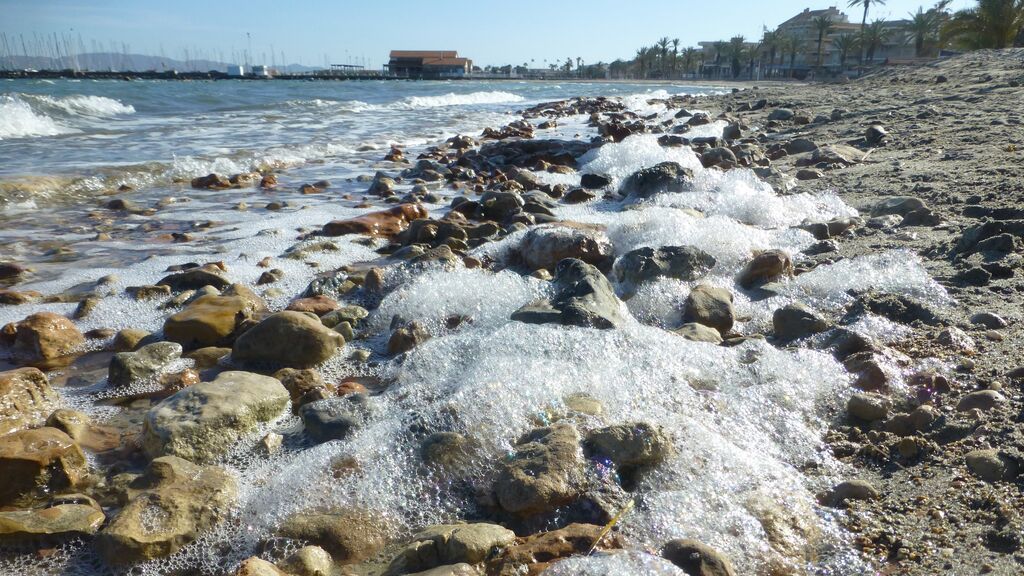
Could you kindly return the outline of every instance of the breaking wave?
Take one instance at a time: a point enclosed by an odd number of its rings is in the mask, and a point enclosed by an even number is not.
[[[80,122],[135,113],[135,108],[114,99],[100,96],[74,95],[62,97],[9,93],[0,95],[0,139],[52,136],[81,132],[75,125]]]

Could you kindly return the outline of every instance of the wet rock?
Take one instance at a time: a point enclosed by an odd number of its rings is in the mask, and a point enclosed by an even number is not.
[[[214,381],[196,384],[178,392],[159,403],[146,414],[143,427],[143,447],[150,457],[173,455],[198,463],[210,462],[231,450],[239,439],[256,428],[258,424],[272,420],[282,413],[289,400],[289,393],[277,379],[247,372],[230,371],[221,373]]]
[[[134,350],[141,341],[151,335],[150,333],[143,330],[134,329],[130,328],[126,328],[118,331],[115,335],[111,345],[111,349],[116,352],[129,351]]]
[[[870,393],[856,393],[851,396],[847,403],[847,412],[851,417],[868,422],[887,419],[890,405],[888,398],[880,394]]]
[[[602,527],[597,525],[573,523],[563,528],[526,537],[519,543],[507,547],[496,557],[487,562],[487,574],[499,576],[519,576],[523,574],[534,575],[540,574],[555,561],[588,552],[600,536]],[[613,532],[599,542],[598,550],[623,548],[623,542],[617,533]]]
[[[580,437],[578,431],[569,424],[559,423],[551,427],[534,429],[518,442],[514,454],[508,462],[503,463],[494,486],[499,505],[504,509],[515,514],[526,515],[548,512],[573,500],[579,495],[584,463],[579,446]]]
[[[780,250],[768,250],[755,255],[737,276],[737,281],[742,288],[750,289],[762,284],[774,281],[786,275],[792,275],[793,265],[789,255]]]
[[[517,192],[489,191],[479,198],[480,214],[485,218],[502,222],[521,212],[525,202]]]
[[[168,275],[157,282],[158,287],[161,285],[170,287],[172,291],[197,290],[206,286],[212,286],[220,291],[231,283],[218,271],[204,267],[198,267]]]
[[[3,473],[0,477],[0,506],[9,505],[37,491],[48,493],[75,487],[83,480],[88,472],[88,466],[84,454],[76,443],[65,433],[54,428],[43,427],[16,432],[0,437],[0,469]]]
[[[583,173],[581,177],[580,185],[585,189],[593,190],[594,189],[600,189],[609,186],[611,183],[611,179],[606,176],[590,173]]]
[[[962,412],[977,409],[983,411],[987,411],[1007,403],[1007,398],[997,391],[993,390],[982,390],[967,394],[961,398],[957,405],[957,410]]]
[[[344,305],[320,317],[320,321],[326,326],[332,328],[343,322],[348,322],[353,328],[361,325],[363,320],[370,314],[365,308],[355,305]]]
[[[618,282],[634,286],[646,281],[661,277],[668,277],[688,281],[698,280],[714,267],[716,262],[715,258],[700,249],[689,246],[665,246],[658,248],[645,247],[628,252],[616,261],[613,270]]]
[[[211,346],[202,348],[186,353],[184,357],[192,360],[196,363],[196,368],[201,370],[217,366],[220,360],[232,352],[230,348],[218,347]]]
[[[448,565],[441,566],[423,571],[410,574],[408,576],[483,576],[483,572],[479,569],[472,565],[464,563]]]
[[[879,498],[879,492],[870,482],[863,480],[850,480],[842,482],[834,487],[825,498],[825,503],[830,506],[837,507],[844,506],[848,500],[873,500]]]
[[[387,350],[389,355],[394,355],[406,352],[420,345],[431,337],[425,326],[416,320],[403,326],[396,328],[392,333],[388,341]]]
[[[511,544],[516,538],[515,533],[496,524],[478,523],[465,524],[441,525],[428,527],[414,535],[409,542],[396,556],[389,565],[386,574],[396,575],[427,570],[441,566],[460,563],[475,564],[482,562],[488,558],[493,550]]]
[[[519,309],[511,315],[511,320],[538,324],[549,323],[606,329],[615,327],[623,321],[620,309],[620,303],[608,281],[598,269],[582,261],[574,259],[565,259],[558,264],[554,281],[557,296],[550,302],[536,302]]]
[[[818,148],[817,144],[810,140],[805,138],[796,138],[786,143],[784,146],[786,153],[791,154],[798,154],[812,152]]]
[[[860,296],[848,311],[846,317],[851,320],[858,318],[869,312],[903,324],[912,324],[918,322],[928,325],[936,325],[942,323],[937,314],[922,303],[904,295],[871,292]]]
[[[96,546],[105,559],[112,564],[123,564],[167,556],[194,540],[205,531],[219,522],[237,499],[237,488],[234,480],[227,471],[215,466],[199,466],[175,456],[164,456],[153,460],[144,473],[128,485],[129,502],[96,538]]]
[[[91,535],[96,533],[105,520],[105,516],[100,508],[95,505],[70,503],[29,510],[0,511],[0,543],[25,541],[42,537],[69,537]]]
[[[317,442],[324,442],[343,439],[365,423],[370,413],[369,400],[365,394],[350,394],[340,398],[330,398],[309,403],[302,406],[299,410],[299,415],[310,438]]]
[[[667,192],[683,192],[691,189],[693,178],[693,172],[689,168],[685,168],[674,162],[664,162],[652,167],[640,170],[627,178],[620,187],[619,193],[625,197],[648,198],[656,194]]]
[[[776,310],[773,314],[773,326],[776,337],[785,341],[789,341],[807,337],[824,331],[829,328],[829,323],[811,309],[799,303],[792,303]]]
[[[272,563],[258,557],[250,557],[242,562],[232,576],[291,576],[280,569]]]
[[[699,342],[706,342],[714,344],[721,344],[723,340],[721,333],[714,328],[695,322],[688,322],[672,332],[678,335],[689,340]]]
[[[156,342],[138,349],[134,352],[123,352],[115,354],[111,359],[108,371],[108,382],[111,386],[124,387],[136,382],[150,379],[156,376],[172,362],[180,357],[182,353],[182,346],[174,342]]]
[[[589,433],[586,438],[586,446],[593,452],[609,458],[617,466],[626,468],[652,466],[660,463],[673,454],[674,448],[668,434],[662,427],[644,422],[631,422],[597,429]]]
[[[142,285],[138,286],[129,286],[125,288],[125,293],[137,301],[153,300],[168,297],[171,293],[171,287],[164,285]]]
[[[1014,459],[996,449],[983,449],[969,452],[965,457],[965,463],[971,472],[986,482],[994,482],[1002,480],[1013,480],[1019,473],[1019,463]]]
[[[337,511],[314,512],[295,514],[284,521],[278,531],[279,536],[305,541],[318,546],[330,553],[335,561],[340,564],[352,564],[376,555],[388,543],[390,532],[383,519],[368,511],[356,510],[335,510]]]
[[[19,264],[11,262],[0,262],[0,280],[8,280],[17,279],[27,272],[27,269],[23,266]]]
[[[170,316],[164,323],[163,331],[166,339],[180,344],[186,348],[213,346],[230,342],[237,326],[244,320],[251,316],[250,307],[242,297],[207,295],[198,298],[181,311]]]
[[[264,271],[257,280],[256,285],[262,285],[271,284],[280,281],[285,275],[284,271],[276,268],[270,270]]]
[[[975,349],[975,342],[967,333],[960,329],[955,327],[948,327],[941,330],[936,337],[936,342],[943,345],[962,351],[971,351]]]
[[[235,342],[232,353],[233,360],[244,363],[263,363],[296,368],[304,368],[313,366],[330,358],[345,342],[342,336],[324,326],[315,315],[291,311],[283,311],[270,316],[241,335]]]
[[[800,181],[805,181],[821,179],[824,175],[820,170],[812,169],[802,169],[796,172],[796,179]]]
[[[46,419],[46,426],[58,429],[65,433],[81,446],[96,452],[100,452],[113,449],[120,445],[120,432],[114,427],[95,425],[87,414],[72,409],[59,409],[52,412]]]
[[[298,407],[299,400],[305,395],[313,390],[327,388],[327,385],[317,371],[310,369],[283,368],[274,373],[273,377],[279,380],[288,391],[294,408]]]
[[[429,217],[426,210],[421,204],[401,204],[389,209],[370,213],[347,220],[336,220],[324,225],[323,232],[324,236],[339,236],[357,234],[379,237],[392,237],[406,229],[413,220]]]
[[[726,289],[701,284],[693,288],[683,304],[683,322],[687,323],[694,322],[716,329],[723,336],[730,331],[734,323],[735,315],[733,308],[733,295]]]
[[[59,399],[58,394],[50,387],[47,377],[37,368],[22,368],[14,370],[0,372],[0,436],[42,424],[52,409],[53,404]]]
[[[598,195],[583,188],[575,188],[564,195],[563,200],[566,204],[577,204],[587,202],[595,198]]]
[[[322,295],[318,295],[298,299],[291,302],[286,309],[290,311],[313,313],[319,317],[338,308],[339,306],[338,302],[328,296]]]
[[[606,234],[601,230],[583,225],[574,225],[558,224],[533,227],[523,238],[519,247],[519,253],[525,265],[532,270],[553,268],[563,259],[574,258],[599,267],[606,266],[612,254],[612,245]]]
[[[212,173],[206,176],[197,177],[191,180],[191,187],[195,189],[205,189],[220,190],[232,188],[233,186],[228,178],[214,173]]]
[[[706,168],[717,166],[724,168],[729,168],[737,165],[737,158],[734,152],[728,148],[722,147],[716,147],[708,150],[702,154],[700,158],[702,165]]]
[[[689,576],[735,576],[736,572],[728,558],[720,552],[698,541],[689,539],[676,539],[666,543],[661,551],[662,556],[680,568]]]
[[[280,567],[289,574],[297,576],[330,576],[333,572],[333,560],[328,552],[318,546],[304,546],[280,563]]]
[[[85,338],[75,325],[66,317],[50,312],[40,312],[31,315],[13,325],[14,333],[13,354],[16,360],[27,363],[51,360],[70,355],[85,342]]]

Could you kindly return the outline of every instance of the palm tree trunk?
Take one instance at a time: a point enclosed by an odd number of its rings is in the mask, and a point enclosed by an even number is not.
[[[864,39],[864,33],[866,25],[866,19],[868,12],[869,2],[865,2],[862,20],[861,33],[861,45],[862,43],[859,65],[863,67],[866,50]]]

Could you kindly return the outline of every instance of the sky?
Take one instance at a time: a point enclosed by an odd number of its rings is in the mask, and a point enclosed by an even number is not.
[[[131,52],[183,59],[185,49],[219,61],[240,61],[251,44],[252,63],[359,64],[379,69],[392,49],[456,50],[479,66],[529,63],[530,67],[544,68],[548,63],[577,57],[588,63],[632,58],[639,47],[654,44],[660,37],[679,38],[681,47],[696,45],[698,41],[726,39],[740,34],[751,40],[808,7],[814,9],[837,5],[855,22],[861,22],[861,8],[846,8],[846,0],[732,0],[728,2],[701,0],[450,0],[429,2],[421,0],[348,1],[344,0],[179,0],[170,3],[152,0],[0,0],[0,30],[11,42],[19,36],[64,34],[76,40],[80,35],[87,52],[126,45]],[[869,18],[900,19],[920,6],[929,7],[935,0],[888,0],[884,6],[873,6]],[[953,10],[975,5],[974,0],[953,0]]]

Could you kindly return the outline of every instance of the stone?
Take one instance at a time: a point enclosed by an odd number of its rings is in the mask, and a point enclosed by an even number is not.
[[[368,398],[365,394],[350,394],[340,398],[330,398],[308,403],[299,408],[299,415],[310,438],[319,443],[347,438],[356,428],[361,427],[366,421],[370,413]]]
[[[361,510],[331,510],[320,512],[306,512],[293,515],[285,520],[278,531],[278,536],[301,540],[320,547],[327,551],[337,563],[344,565],[359,562],[377,554],[390,541],[390,531],[382,518],[370,512]]]
[[[50,312],[39,312],[29,316],[14,325],[15,335],[13,347],[13,354],[16,360],[28,363],[58,359],[70,355],[85,343],[85,338],[75,325],[66,317]]]
[[[197,189],[212,189],[216,190],[223,189],[228,189],[233,186],[227,177],[213,173],[206,176],[198,177],[191,179],[191,187]]]
[[[328,296],[322,295],[319,295],[296,299],[288,304],[287,310],[301,312],[309,312],[315,314],[319,317],[338,308],[339,306],[338,302]]]
[[[556,293],[555,299],[550,302],[536,302],[523,307],[512,314],[511,319],[528,323],[558,323],[567,325],[605,329],[614,328],[624,321],[620,308],[621,304],[608,281],[598,269],[582,261],[574,259],[565,259],[557,264],[554,282]]]
[[[0,437],[27,428],[39,426],[44,422],[53,405],[60,397],[50,386],[47,377],[38,368],[23,368],[0,372]]]
[[[0,262],[0,280],[15,280],[19,278],[28,271],[23,265],[11,262]]]
[[[409,574],[408,576],[483,576],[483,573],[473,565],[462,563],[440,566],[423,571]]]
[[[72,409],[59,409],[52,412],[46,419],[46,426],[58,429],[65,433],[81,446],[96,452],[100,452],[113,449],[120,445],[120,432],[114,427],[95,425],[87,414]]]
[[[795,176],[797,180],[801,181],[805,181],[816,180],[821,178],[825,175],[820,170],[803,168],[797,171]]]
[[[854,393],[847,402],[847,412],[851,417],[870,422],[887,419],[890,406],[888,398],[880,394],[872,393]]]
[[[657,248],[646,247],[633,250],[620,257],[614,264],[613,271],[617,282],[631,286],[660,277],[666,277],[689,281],[696,281],[708,273],[716,264],[715,258],[700,249],[689,246],[665,246]]]
[[[672,332],[688,340],[699,342],[705,342],[715,344],[721,344],[723,340],[721,333],[714,328],[695,322],[690,322],[684,324]]]
[[[487,562],[487,574],[497,576],[519,576],[525,574],[532,576],[541,574],[550,565],[560,559],[587,553],[595,544],[602,532],[601,525],[574,523],[559,529],[527,536],[522,541],[506,547],[499,555]],[[615,531],[602,538],[596,550],[621,549],[624,543]]]
[[[49,493],[75,487],[84,479],[88,472],[88,465],[81,449],[67,434],[55,428],[43,427],[14,432],[0,437],[0,469],[3,473],[0,477],[0,506],[6,506],[38,491]]]
[[[327,388],[326,384],[320,375],[316,370],[310,369],[283,368],[274,373],[273,377],[279,380],[288,391],[293,404],[293,408],[297,408],[299,400],[306,394],[316,389]]]
[[[738,284],[745,289],[750,289],[762,284],[777,280],[786,275],[792,275],[793,271],[792,261],[788,254],[780,250],[773,249],[756,254],[753,259],[749,261],[737,277]]]
[[[241,335],[235,342],[232,353],[232,360],[243,363],[262,363],[295,368],[306,368],[319,364],[333,356],[345,343],[344,337],[324,326],[315,315],[291,311],[283,311],[271,315]]]
[[[574,258],[601,268],[608,263],[613,252],[611,243],[608,237],[602,230],[583,225],[554,224],[535,226],[523,238],[519,247],[519,253],[524,264],[531,270],[554,268],[563,259]]]
[[[269,421],[281,414],[289,400],[288,392],[280,382],[274,378],[246,372],[228,371],[220,374],[211,382],[202,382],[181,390],[153,407],[145,416],[142,435],[143,448],[151,458],[167,455],[173,455],[198,463],[210,462],[230,451],[241,437],[253,431],[260,423]]]
[[[579,445],[580,437],[578,431],[570,424],[558,423],[550,427],[534,429],[517,443],[514,455],[502,465],[494,486],[499,505],[506,511],[524,516],[551,511],[574,500],[581,492],[580,486],[584,463]]]
[[[141,341],[150,335],[148,331],[128,328],[117,331],[111,345],[111,349],[116,352],[130,351],[135,349]]]
[[[564,194],[562,200],[567,204],[577,204],[587,202],[597,197],[595,193],[583,188],[575,188]]]
[[[0,511],[0,542],[19,541],[48,536],[79,536],[95,534],[103,524],[106,516],[98,506],[84,504],[68,503],[38,509],[24,510]]]
[[[387,348],[388,355],[395,355],[403,353],[413,349],[432,337],[424,325],[417,321],[411,321],[407,325],[396,328],[392,333],[388,341]]]
[[[406,229],[413,220],[429,217],[427,211],[421,204],[401,204],[389,209],[365,214],[348,220],[338,220],[330,222],[323,227],[323,235],[328,236],[339,236],[357,234],[378,237],[392,237]]]
[[[586,437],[586,446],[593,452],[607,457],[619,467],[640,467],[651,466],[661,463],[674,453],[674,447],[668,434],[662,427],[644,422],[631,422],[597,429],[590,432]]]
[[[676,539],[666,543],[661,552],[661,556],[680,568],[689,576],[735,576],[736,572],[729,559],[720,552],[698,541],[690,539]]]
[[[217,366],[220,360],[231,353],[231,348],[208,346],[187,353],[183,356],[194,361],[197,369],[207,369]]]
[[[318,546],[304,546],[280,563],[280,567],[289,574],[297,576],[332,576],[333,560],[328,552]]]
[[[189,349],[224,344],[230,342],[239,323],[252,316],[244,298],[233,296],[205,295],[196,299],[183,310],[170,316],[164,323],[163,331],[166,339],[180,344]]]
[[[651,167],[642,169],[629,176],[620,186],[619,193],[625,197],[648,198],[656,194],[667,192],[683,192],[691,189],[694,176],[692,170],[674,162],[664,162]]]
[[[840,483],[833,488],[825,498],[827,505],[834,507],[840,507],[844,505],[850,500],[873,500],[878,498],[879,494],[877,490],[870,482],[863,480],[848,480]]]
[[[954,349],[965,351],[973,351],[975,348],[975,342],[967,333],[960,329],[955,327],[946,327],[941,330],[936,337],[936,342]]]
[[[237,486],[231,475],[223,469],[215,466],[200,466],[174,456],[164,456],[153,460],[142,475],[131,481],[126,490],[130,500],[103,530],[96,536],[96,547],[108,563],[123,564],[168,556],[194,540],[223,519],[224,515],[237,500]]]
[[[784,147],[785,151],[789,154],[798,154],[812,152],[818,148],[817,144],[810,140],[805,138],[795,138],[785,144]]]
[[[590,173],[583,173],[581,177],[580,185],[585,189],[591,190],[604,188],[611,184],[611,179],[606,176]]]
[[[142,347],[134,352],[121,352],[114,355],[111,359],[108,370],[108,384],[117,387],[126,387],[135,382],[148,380],[157,376],[172,362],[180,357],[183,350],[180,344],[173,342],[156,342]]]
[[[234,576],[291,576],[280,569],[272,563],[258,557],[250,557],[242,562],[234,573]]]
[[[355,305],[345,305],[321,316],[320,320],[327,327],[332,328],[343,322],[348,322],[352,327],[356,327],[360,325],[364,319],[368,317],[369,313],[365,308]]]
[[[977,409],[983,411],[987,411],[1007,403],[1007,398],[997,391],[993,390],[982,390],[967,394],[961,398],[957,405],[957,410],[962,412]]]
[[[900,196],[883,199],[874,205],[871,211],[871,216],[876,217],[892,215],[905,216],[911,212],[927,207],[924,201],[916,197]]]
[[[706,168],[714,166],[730,167],[737,165],[737,159],[735,153],[728,148],[722,147],[714,147],[701,154],[700,158],[702,165]]]
[[[511,544],[516,538],[515,533],[499,525],[484,523],[441,525],[427,527],[413,536],[408,543],[395,557],[390,564],[386,574],[399,575],[431,569],[440,566],[460,563],[477,564],[487,559],[495,549]]]
[[[981,449],[969,452],[965,457],[965,463],[971,472],[983,480],[990,483],[1002,480],[1013,480],[1019,473],[1019,462],[995,449]]]
[[[872,124],[865,130],[864,139],[870,144],[879,144],[888,137],[888,133],[882,125],[876,124]]]
[[[155,284],[171,287],[171,291],[197,290],[207,286],[212,286],[220,291],[230,285],[230,281],[223,276],[218,268],[205,266],[190,269],[168,275]]]
[[[804,338],[824,331],[829,328],[829,324],[810,308],[799,303],[792,303],[776,310],[773,314],[773,326],[776,337],[784,341],[789,341]]]
[[[795,114],[793,110],[786,108],[776,108],[770,112],[768,116],[768,120],[773,121],[787,121],[793,118]]]
[[[702,284],[693,288],[683,304],[683,323],[695,322],[716,329],[723,336],[730,331],[734,323],[735,315],[733,308],[733,294],[726,289]]]

